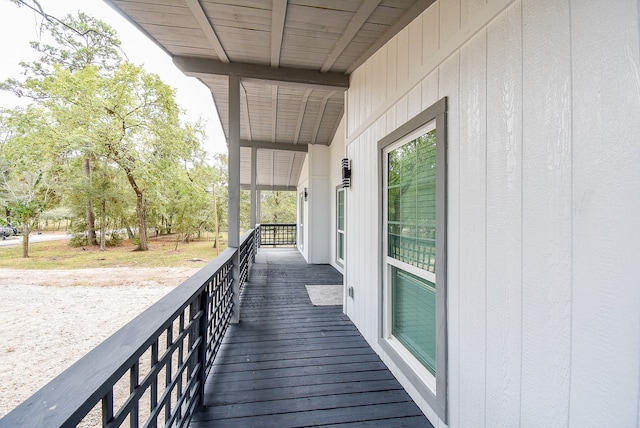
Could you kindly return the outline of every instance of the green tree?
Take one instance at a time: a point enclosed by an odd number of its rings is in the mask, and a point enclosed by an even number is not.
[[[163,200],[161,207],[162,217],[170,219],[172,230],[178,233],[176,242],[183,241],[188,243],[193,236],[199,235],[206,230],[214,230],[214,209],[210,193],[215,171],[203,162],[204,152],[193,155],[193,162],[184,164],[173,172],[171,181],[167,183],[162,194]]]
[[[176,103],[173,89],[163,83],[157,75],[146,72],[143,68],[122,60],[118,54],[119,42],[114,31],[99,20],[81,14],[76,18],[68,16],[62,20],[47,19],[43,27],[53,38],[54,44],[33,43],[33,47],[43,55],[39,60],[28,64],[23,64],[25,80],[10,79],[1,86],[21,96],[27,96],[39,104],[54,118],[61,137],[55,140],[59,145],[59,151],[69,159],[81,159],[83,162],[70,162],[66,177],[70,181],[77,181],[77,177],[83,177],[85,182],[66,187],[70,191],[79,191],[74,200],[85,199],[86,222],[90,243],[95,241],[95,209],[99,208],[102,240],[110,210],[107,206],[113,199],[114,189],[111,183],[117,180],[114,168],[123,176],[135,198],[135,209],[139,239],[138,250],[148,250],[147,224],[149,212],[162,203],[163,193],[180,179],[181,165],[193,165],[193,156],[199,152],[201,135],[193,128],[180,122],[180,111]]]
[[[212,193],[215,197],[216,205],[216,216],[218,225],[227,225],[228,223],[228,159],[226,154],[218,154],[214,157],[213,172],[214,172]],[[221,229],[226,230],[226,226]]]
[[[54,189],[60,172],[55,142],[57,138],[55,126],[47,112],[35,107],[3,112],[1,123],[4,137],[0,146],[0,197],[13,218],[22,226],[23,242],[23,257],[29,257],[29,241],[30,233],[38,223],[41,214],[48,208],[53,207],[58,199]]]
[[[164,185],[176,179],[173,175],[182,163],[188,162],[199,147],[199,142],[188,130],[181,126],[179,119],[179,110],[175,102],[173,90],[161,81],[157,75],[146,73],[141,68],[124,62],[109,81],[100,101],[104,106],[105,114],[94,131],[97,138],[91,140],[97,142],[97,152],[116,164],[125,174],[128,182],[136,197],[136,211],[138,223],[139,242],[138,250],[148,250],[147,227],[147,215],[150,199],[157,195]]]
[[[268,191],[264,192],[261,192],[261,223],[269,224],[296,223],[296,204],[297,200],[295,191]]]
[[[29,7],[40,13],[44,17],[42,28],[44,34],[50,36],[52,44],[41,42],[32,42],[31,46],[42,55],[39,59],[31,63],[22,63],[25,80],[9,79],[3,85],[4,89],[10,89],[19,96],[26,96],[44,105],[58,117],[60,123],[77,127],[82,124],[89,124],[96,116],[86,109],[94,98],[99,95],[99,81],[94,77],[107,75],[119,66],[122,60],[119,54],[120,43],[114,30],[99,20],[82,13],[76,18],[69,16],[59,20],[45,13],[37,1],[33,1],[31,5],[23,1],[16,1],[17,4]],[[86,190],[91,188],[92,174],[92,160],[95,161],[95,155],[91,150],[91,144],[76,144],[75,149],[80,151],[84,157],[83,169]],[[85,213],[89,244],[96,244],[94,204],[92,193],[85,193]],[[75,135],[67,129],[68,135]]]

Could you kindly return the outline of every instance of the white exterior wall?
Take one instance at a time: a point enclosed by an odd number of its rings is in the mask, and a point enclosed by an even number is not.
[[[442,97],[448,97],[448,399],[450,427],[545,426],[640,426],[640,285],[635,267],[640,259],[640,70],[638,2],[629,0],[514,0],[439,0],[352,74],[346,113],[347,156],[352,160],[352,186],[347,192],[347,248],[346,285],[354,287],[355,299],[347,299],[345,311],[436,426],[445,426],[378,346],[379,271],[381,234],[377,214],[380,209],[376,142]]]
[[[306,186],[309,195],[307,201],[302,208],[305,209],[304,245],[300,246],[300,240],[297,246],[309,264],[330,264],[343,274],[343,267],[336,263],[336,187],[342,183],[341,172],[341,161],[345,152],[344,117],[340,122],[330,147],[310,145],[308,154],[305,158],[297,188],[298,200],[300,194]]]
[[[330,150],[328,146],[314,145],[309,145],[305,161],[306,171],[303,167],[297,192],[299,196],[307,187],[308,197],[304,204],[305,214],[303,255],[309,264],[329,264],[331,255],[330,249],[331,241],[330,234],[326,232],[330,229],[330,216],[327,215],[327,211],[331,205],[330,172]]]

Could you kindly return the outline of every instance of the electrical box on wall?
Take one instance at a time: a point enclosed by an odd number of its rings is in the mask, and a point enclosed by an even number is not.
[[[350,285],[347,289],[347,293],[350,298],[354,298],[354,288],[351,286]]]

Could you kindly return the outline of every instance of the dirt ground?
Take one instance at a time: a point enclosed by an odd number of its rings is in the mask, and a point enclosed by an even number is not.
[[[89,351],[198,270],[193,268],[97,268],[76,270],[50,271],[0,269],[0,418],[71,365]]]
[[[0,285],[8,284],[16,286],[25,285],[56,286],[61,287],[86,285],[97,286],[124,286],[177,285],[196,272],[198,268],[162,268],[99,268],[68,270],[28,270],[6,269],[0,268]]]

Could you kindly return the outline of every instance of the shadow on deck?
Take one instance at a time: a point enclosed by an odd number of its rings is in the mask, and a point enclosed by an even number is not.
[[[193,416],[191,427],[223,426],[244,427],[343,426],[426,427],[432,426],[342,311],[342,306],[312,306],[304,284],[342,284],[342,276],[329,265],[308,265],[296,249],[260,249],[241,297],[241,323],[230,326],[205,386],[204,408]]]

